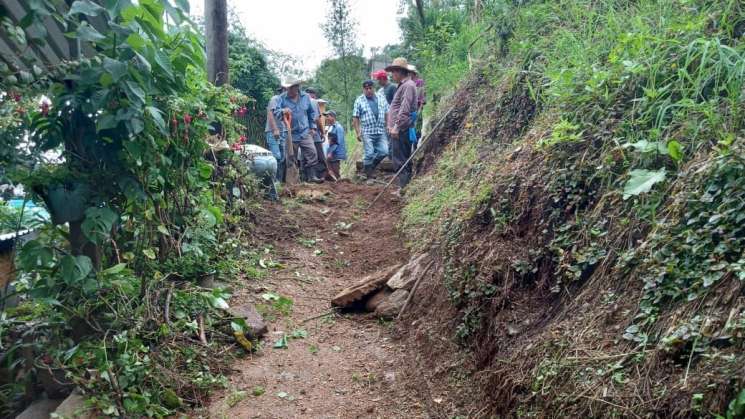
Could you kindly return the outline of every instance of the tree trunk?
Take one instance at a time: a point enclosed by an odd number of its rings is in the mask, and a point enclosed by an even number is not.
[[[207,71],[209,81],[219,86],[229,83],[228,59],[228,33],[227,10],[227,0],[205,0],[205,23],[206,39]]]
[[[423,0],[415,0],[416,5],[417,13],[419,17],[421,25],[424,28],[426,25],[424,10]]]

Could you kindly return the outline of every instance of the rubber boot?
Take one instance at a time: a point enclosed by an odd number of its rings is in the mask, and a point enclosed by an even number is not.
[[[375,175],[374,176],[375,166],[369,166],[365,165],[363,169],[366,179],[374,179]]]
[[[321,173],[325,171],[325,166],[323,163],[319,163],[312,167],[309,167],[307,172],[308,178],[308,182],[315,183],[319,183],[319,184],[324,182],[323,178],[321,177]]]

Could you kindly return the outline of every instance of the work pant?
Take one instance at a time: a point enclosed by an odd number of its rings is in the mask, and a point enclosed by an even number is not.
[[[286,132],[281,133],[279,138],[275,138],[271,132],[266,132],[266,143],[267,147],[278,162],[277,175],[277,180],[284,183],[285,171],[286,147]]]
[[[364,154],[363,163],[365,167],[370,167],[374,169],[385,157],[387,157],[389,152],[388,147],[388,140],[387,136],[384,132],[383,134],[373,135],[362,135],[362,139]]]
[[[315,145],[309,132],[304,137],[296,138],[293,134],[293,145],[296,157],[300,153],[302,160],[302,167],[304,171],[314,170],[314,167],[319,163]]]
[[[327,167],[327,164],[324,151],[323,148],[323,144],[322,140],[321,142],[316,141],[315,140],[314,145],[318,159],[318,161],[324,165],[324,167]]]
[[[390,138],[391,152],[391,156],[394,167],[396,171],[400,170],[403,166],[403,169],[398,177],[398,183],[401,188],[405,187],[409,182],[411,177],[412,166],[410,162],[404,167],[404,164],[411,155],[412,149],[411,144],[408,138],[408,129],[399,131],[399,138]]]

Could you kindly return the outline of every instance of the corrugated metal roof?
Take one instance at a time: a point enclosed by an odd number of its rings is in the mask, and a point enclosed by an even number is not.
[[[9,24],[18,28],[22,27],[21,22],[28,14],[33,12],[30,6],[31,2],[24,0],[0,0],[0,20],[4,24],[0,29],[0,61],[4,62],[11,69],[17,72],[23,71],[33,74],[36,66],[36,71],[51,68],[63,61],[78,58],[81,47],[80,43],[77,39],[65,37],[65,29],[62,24],[50,16],[42,16],[43,27],[32,25],[24,29],[26,40],[25,44],[17,42],[7,31],[5,25]],[[89,23],[100,31],[106,31],[106,22],[100,18],[88,18]],[[73,0],[60,0],[57,4],[57,13],[65,14]],[[82,45],[83,55],[92,55],[93,49],[88,45]]]

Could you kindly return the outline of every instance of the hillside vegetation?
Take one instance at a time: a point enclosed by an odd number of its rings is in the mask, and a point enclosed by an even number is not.
[[[744,146],[745,8],[739,1],[660,0],[550,1],[490,2],[476,23],[449,33],[441,53],[417,57],[437,95],[445,93],[443,78],[465,75],[469,48],[480,54],[458,89],[436,103],[437,119],[453,107],[416,164],[417,176],[406,192],[407,203],[401,223],[413,249],[439,255],[441,268],[415,313],[428,321],[413,327],[442,329],[457,341],[469,362],[466,376],[451,374],[452,386],[465,380],[483,390],[467,397],[472,402],[488,402],[474,416],[709,416],[738,417],[745,413],[744,371],[745,303],[742,284],[745,279],[745,151]],[[461,356],[431,349],[445,344],[431,334],[422,334],[435,357]]]

